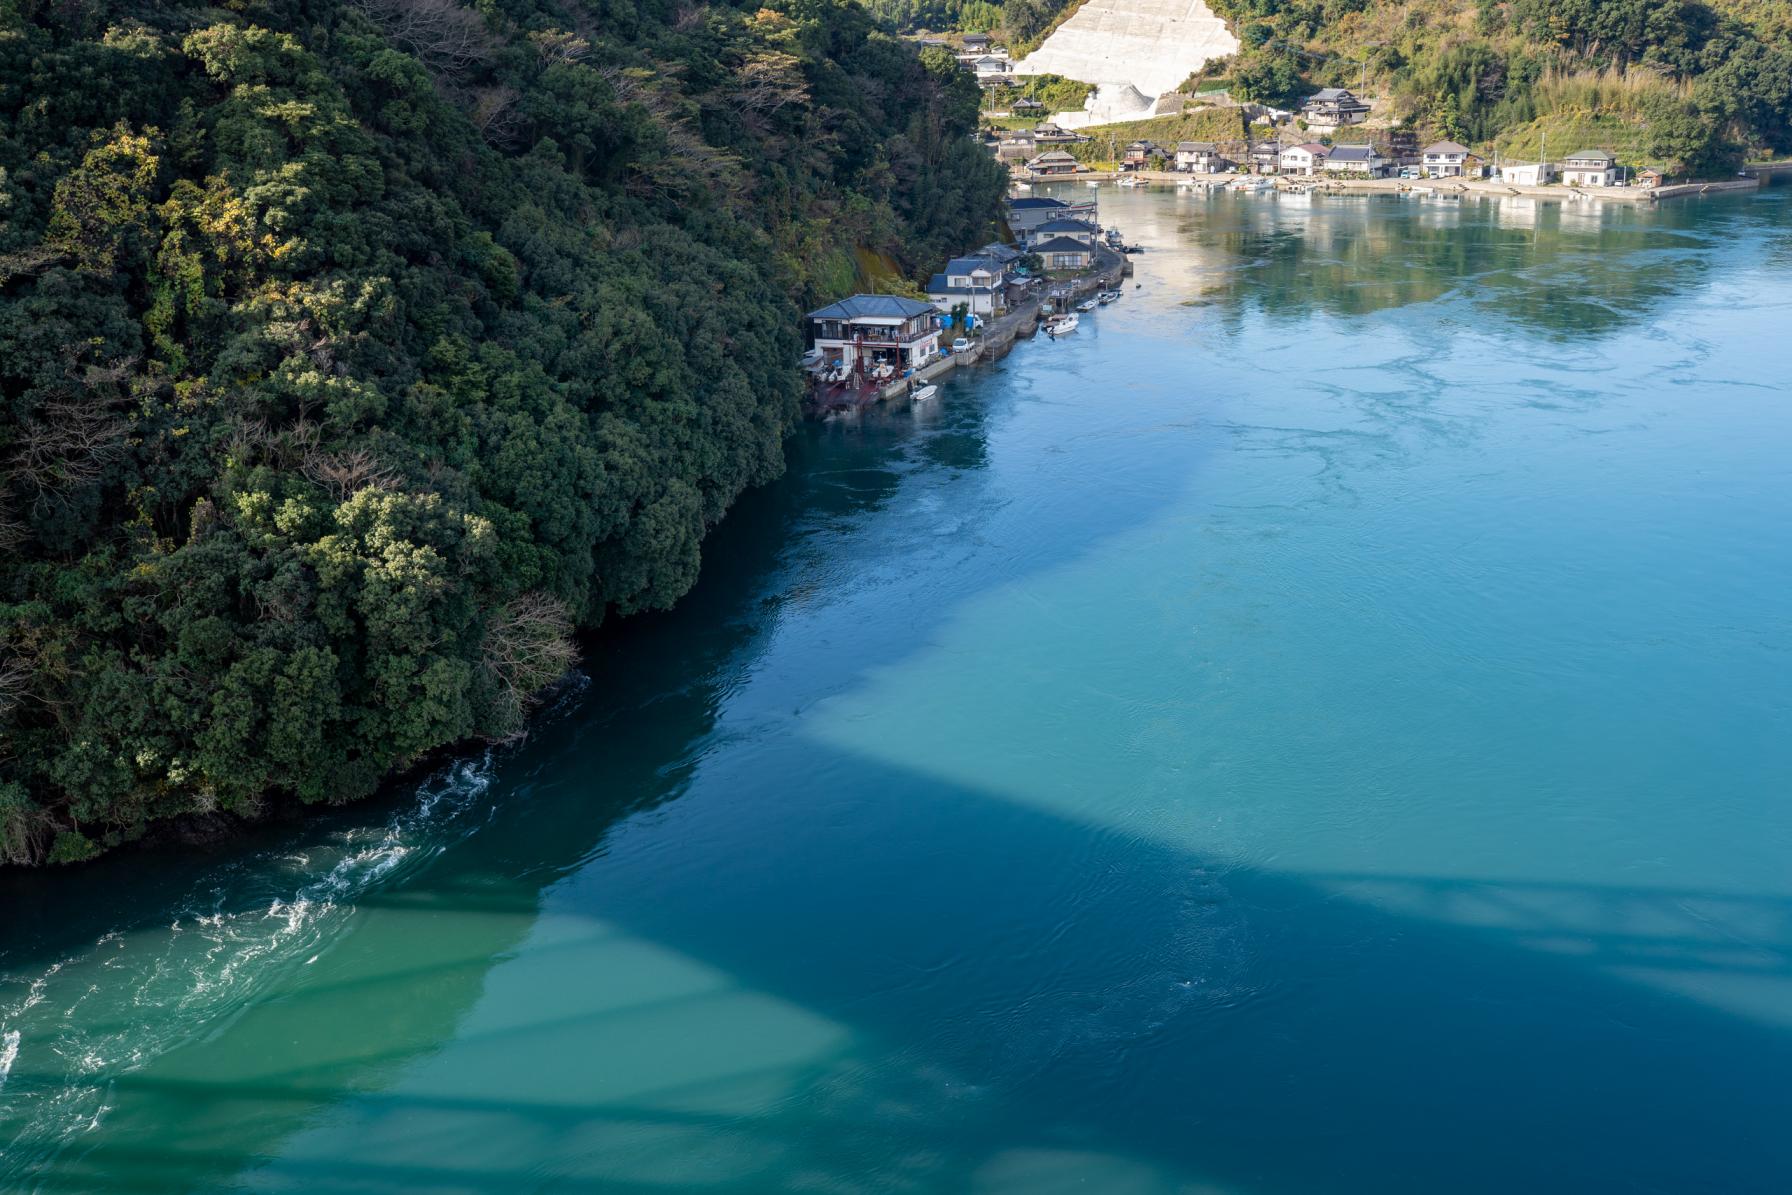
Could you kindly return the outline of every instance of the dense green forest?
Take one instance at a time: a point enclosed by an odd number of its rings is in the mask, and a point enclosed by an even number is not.
[[[874,14],[899,32],[989,32],[995,34],[1018,55],[1036,46],[1050,28],[1080,5],[1080,0],[908,0],[867,0]]]
[[[576,629],[674,601],[694,583],[702,538],[744,488],[777,476],[796,407],[802,307],[847,290],[867,257],[916,274],[989,235],[1005,179],[973,140],[978,92],[946,55],[918,56],[851,0],[756,0],[739,8],[658,0],[138,0],[0,0],[0,750],[0,860],[78,859],[170,815],[356,798],[429,750],[467,738],[516,734],[534,694],[568,668]]]

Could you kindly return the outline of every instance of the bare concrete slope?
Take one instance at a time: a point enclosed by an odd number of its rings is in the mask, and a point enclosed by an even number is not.
[[[1030,74],[1053,73],[1091,83],[1130,86],[1149,98],[1174,89],[1207,60],[1236,53],[1240,43],[1202,0],[1089,0],[1032,54],[1016,65],[1019,71]]]

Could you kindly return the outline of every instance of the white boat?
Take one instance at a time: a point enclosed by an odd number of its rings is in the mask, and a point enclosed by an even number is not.
[[[1096,299],[1090,299],[1077,304],[1077,310],[1086,313],[1095,310],[1098,304]]]
[[[1073,331],[1078,327],[1079,317],[1073,313],[1066,313],[1049,317],[1045,322],[1043,329],[1049,336],[1057,337]]]
[[[1096,297],[1098,302],[1103,305],[1109,304],[1121,297],[1121,292],[1117,290],[1106,290],[1098,293]]]
[[[1249,175],[1234,180],[1229,184],[1232,189],[1244,192],[1258,192],[1273,188],[1274,183],[1265,176]]]
[[[911,396],[912,400],[918,402],[930,400],[936,397],[939,389],[937,385],[929,383],[922,386],[913,392]]]
[[[1146,181],[1135,176],[1128,176],[1119,180],[1118,185],[1122,187],[1133,188],[1149,185]]]

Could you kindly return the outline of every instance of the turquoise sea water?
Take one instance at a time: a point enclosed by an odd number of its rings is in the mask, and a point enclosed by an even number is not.
[[[945,386],[936,409],[803,430],[786,481],[749,497],[715,536],[702,585],[680,609],[607,635],[527,743],[466,761],[390,797],[200,855],[136,852],[76,872],[0,876],[0,1189],[53,1191],[1378,1192],[1784,1191],[1792,1165],[1792,763],[1792,189],[1643,210],[1396,198],[1208,198],[1102,190],[1104,217],[1150,247],[1123,301]]]

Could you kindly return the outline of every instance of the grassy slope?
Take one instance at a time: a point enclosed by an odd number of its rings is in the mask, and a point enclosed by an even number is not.
[[[1082,130],[1094,139],[1067,147],[1079,160],[1090,163],[1111,163],[1117,151],[1133,140],[1149,140],[1173,146],[1177,141],[1227,141],[1240,139],[1243,134],[1237,109],[1214,108],[1171,116],[1092,127]],[[1109,142],[1110,135],[1114,141],[1112,151]]]

